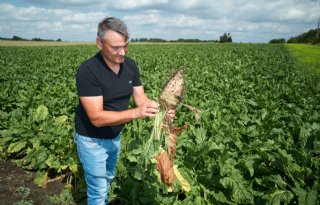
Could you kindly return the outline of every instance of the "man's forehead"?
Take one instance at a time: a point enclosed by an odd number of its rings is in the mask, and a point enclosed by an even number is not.
[[[121,46],[126,46],[130,43],[127,41],[125,42],[110,42],[109,44],[114,47]]]
[[[105,37],[108,38],[122,38],[126,40],[127,40],[125,36],[122,34],[113,30],[109,29],[105,34]]]

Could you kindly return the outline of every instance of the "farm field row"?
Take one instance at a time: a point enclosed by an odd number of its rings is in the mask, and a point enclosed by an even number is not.
[[[146,93],[150,98],[157,99],[165,82],[176,68],[184,67],[186,81],[183,102],[201,110],[201,119],[196,125],[193,115],[183,107],[177,107],[176,127],[188,124],[188,128],[178,137],[175,163],[179,168],[181,175],[191,184],[191,191],[182,194],[180,186],[176,183],[171,193],[160,181],[154,165],[145,167],[141,159],[143,148],[151,134],[153,123],[151,119],[137,120],[127,124],[122,133],[122,153],[117,169],[117,175],[112,186],[110,200],[118,200],[124,204],[319,204],[320,130],[320,79],[304,68],[309,64],[300,64],[284,45],[254,44],[134,44],[129,47],[128,55],[137,61]],[[50,175],[66,174],[71,185],[75,186],[78,193],[83,194],[83,179],[73,139],[73,115],[78,100],[75,85],[75,73],[80,63],[95,54],[97,50],[95,46],[77,45],[78,46],[30,47],[0,47],[0,152],[2,158],[13,159],[24,169],[36,171],[38,176],[34,182],[43,187]]]

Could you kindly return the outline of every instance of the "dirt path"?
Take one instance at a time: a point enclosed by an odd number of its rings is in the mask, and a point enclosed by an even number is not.
[[[0,204],[7,205],[12,205],[18,202],[21,204],[47,205],[52,204],[47,197],[60,194],[64,186],[61,180],[57,180],[48,184],[46,188],[40,188],[35,185],[33,181],[34,177],[34,173],[27,172],[15,165],[13,162],[0,159]]]

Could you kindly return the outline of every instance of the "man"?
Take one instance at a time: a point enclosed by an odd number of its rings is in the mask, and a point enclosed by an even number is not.
[[[79,102],[75,114],[75,138],[77,145],[78,155],[84,171],[85,178],[87,185],[87,197],[88,205],[107,204],[108,200],[107,194],[111,181],[115,175],[115,170],[120,151],[120,132],[126,122],[136,119],[141,119],[147,117],[154,117],[158,110],[158,104],[154,101],[150,100],[145,94],[140,78],[139,69],[133,60],[125,56],[128,49],[128,41],[129,37],[126,25],[119,19],[111,17],[103,19],[99,24],[96,41],[96,44],[100,51],[96,55],[82,63],[76,75],[76,84],[79,98]],[[128,109],[130,96],[132,95],[137,108]],[[173,118],[175,114],[174,111],[170,111],[170,117]]]

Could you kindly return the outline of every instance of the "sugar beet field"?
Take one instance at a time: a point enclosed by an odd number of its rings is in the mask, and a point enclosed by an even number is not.
[[[131,44],[128,55],[136,60],[141,72],[141,76],[146,92],[150,98],[157,99],[165,82],[175,69],[185,66],[185,86],[183,102],[201,110],[201,119],[195,124],[194,116],[184,107],[178,106],[175,123],[177,126],[188,125],[178,138],[175,162],[181,174],[191,186],[190,192],[182,192],[180,184],[176,182],[171,192],[161,181],[154,165],[145,167],[141,161],[144,147],[151,133],[153,125],[153,119],[137,120],[127,124],[122,133],[122,153],[117,169],[117,174],[111,188],[110,200],[125,204],[294,204],[320,204],[320,79],[309,70],[305,64],[298,62],[284,45],[254,44]],[[7,47],[0,47],[0,148],[1,158],[13,160],[19,167],[38,173],[34,183],[44,187],[49,178],[65,175],[67,182],[66,189],[73,197],[74,203],[81,203],[85,194],[85,188],[73,138],[74,129],[73,120],[74,111],[78,100],[75,85],[75,73],[80,63],[95,54],[97,50],[95,46],[81,45],[75,46]]]

